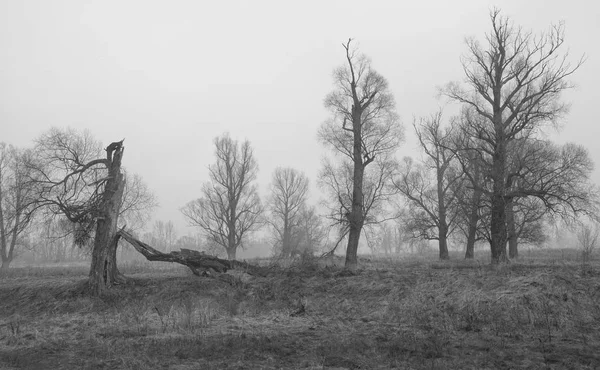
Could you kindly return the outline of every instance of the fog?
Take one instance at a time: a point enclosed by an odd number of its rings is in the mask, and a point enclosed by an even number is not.
[[[563,96],[572,105],[559,134],[549,130],[549,135],[560,142],[572,141],[585,145],[596,163],[600,162],[600,147],[595,144],[600,133],[595,106],[600,99],[600,42],[600,5],[590,1],[507,1],[440,1],[408,2],[310,1],[299,2],[263,1],[41,1],[0,1],[0,141],[23,147],[31,145],[33,139],[53,126],[88,129],[105,144],[125,138],[124,164],[129,171],[140,174],[155,193],[160,204],[155,213],[154,220],[173,220],[180,235],[192,233],[178,209],[199,196],[200,185],[207,180],[207,166],[213,162],[213,138],[227,131],[236,139],[251,141],[260,168],[259,179],[261,195],[266,195],[273,170],[278,166],[290,166],[305,172],[311,181],[311,199],[316,203],[321,197],[315,181],[325,151],[316,140],[317,127],[330,116],[323,106],[323,98],[332,88],[331,70],[345,62],[342,42],[354,37],[361,51],[371,57],[374,67],[389,80],[408,137],[398,156],[418,155],[411,125],[414,118],[430,114],[444,106],[448,117],[457,109],[438,96],[438,88],[451,81],[460,81],[463,77],[459,56],[466,51],[464,37],[475,36],[481,40],[490,27],[489,10],[496,5],[516,23],[535,32],[546,30],[553,22],[565,21],[567,43],[573,63],[585,53],[587,60],[571,80],[578,86]],[[598,183],[600,172],[596,171],[593,179]]]

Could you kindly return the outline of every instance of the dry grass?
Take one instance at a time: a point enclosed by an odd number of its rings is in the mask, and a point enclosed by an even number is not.
[[[184,269],[165,264],[125,266],[121,269],[133,278],[129,284],[116,287],[102,300],[84,294],[85,269],[46,268],[14,270],[0,281],[0,368],[29,369],[293,369],[297,368],[318,369],[433,369],[557,368],[590,369],[600,368],[600,267],[595,263],[580,264],[577,259],[559,260],[555,254],[532,252],[517,263],[494,269],[485,262],[436,262],[434,257],[393,258],[363,258],[362,270],[350,275],[340,268],[341,260],[320,261],[312,260],[275,269],[272,275],[231,286],[220,281],[194,277]]]

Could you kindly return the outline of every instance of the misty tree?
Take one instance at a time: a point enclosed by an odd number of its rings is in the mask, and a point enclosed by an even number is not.
[[[119,272],[116,265],[117,231],[117,223],[125,185],[125,178],[121,166],[124,148],[123,141],[113,142],[106,148],[104,157],[102,157],[99,143],[87,132],[80,134],[72,129],[62,130],[54,128],[37,138],[35,146],[35,157],[27,164],[32,173],[31,180],[40,190],[38,194],[38,207],[46,207],[51,213],[63,215],[78,227],[74,236],[78,245],[83,245],[93,237],[92,259],[89,278],[89,289],[93,294],[100,295],[110,286],[123,280],[123,276]]]
[[[216,162],[209,166],[209,181],[203,184],[200,198],[190,202],[180,210],[191,225],[200,227],[207,237],[208,241],[220,245],[225,249],[230,260],[235,260],[237,249],[242,246],[247,234],[257,229],[260,225],[260,218],[263,208],[257,192],[257,187],[254,183],[258,172],[258,165],[254,157],[253,151],[248,140],[241,143],[230,138],[228,133],[214,139]]]
[[[454,121],[455,129],[455,134],[449,147],[454,153],[464,176],[462,189],[457,200],[459,209],[457,224],[465,239],[465,259],[474,259],[475,242],[485,239],[485,224],[482,214],[489,203],[484,197],[484,189],[488,195],[489,183],[487,173],[489,160],[485,152],[469,148],[477,148],[478,142],[470,127],[478,127],[484,124],[484,118],[472,113],[473,109],[465,108],[461,113],[459,119]]]
[[[596,220],[591,220],[591,222],[580,222],[575,231],[577,240],[582,253],[582,259],[584,263],[587,263],[590,259],[595,250],[598,248],[600,233],[600,228]]]
[[[351,39],[344,45],[346,64],[334,70],[334,90],[326,96],[324,103],[334,116],[320,127],[319,134],[320,141],[343,157],[346,162],[341,165],[345,170],[350,163],[351,186],[347,195],[350,196],[350,202],[339,202],[345,210],[344,216],[348,227],[348,243],[346,251],[346,268],[353,269],[357,268],[357,252],[361,233],[367,214],[365,207],[364,181],[366,168],[381,156],[386,156],[395,151],[401,142],[403,135],[395,109],[395,102],[386,79],[372,68],[370,59],[351,48]]]
[[[316,207],[305,204],[301,207],[298,219],[298,244],[295,253],[302,255],[312,255],[323,247],[327,234],[322,219],[317,212]]]
[[[297,251],[300,241],[300,231],[299,226],[301,213],[305,205],[308,192],[308,178],[302,173],[292,168],[283,168],[279,167],[274,170],[271,185],[271,194],[268,201],[268,207],[272,216],[269,222],[275,233],[275,244],[280,252],[281,257],[288,258]]]
[[[36,186],[28,181],[30,172],[25,164],[26,156],[31,155],[31,153],[0,142],[0,254],[2,261],[0,270],[8,269],[15,256],[15,250],[23,233],[30,225],[36,211],[35,201]]]
[[[595,217],[597,210],[598,196],[597,188],[590,182],[590,176],[593,169],[593,163],[586,148],[580,145],[569,143],[562,145],[554,144],[546,140],[534,140],[528,139],[521,143],[514,141],[515,147],[511,152],[507,181],[507,231],[509,243],[509,250],[513,257],[517,257],[517,245],[518,235],[516,227],[518,216],[521,215],[521,222],[537,224],[545,214],[568,220],[575,221],[580,214]]]
[[[461,59],[466,79],[466,86],[456,83],[449,84],[443,91],[449,98],[471,108],[481,119],[481,126],[471,128],[476,145],[475,149],[483,152],[487,158],[491,187],[490,191],[491,219],[490,223],[492,264],[506,259],[506,206],[508,202],[509,177],[507,163],[510,143],[522,136],[532,137],[548,123],[556,122],[567,112],[567,105],[560,101],[561,93],[572,86],[567,80],[581,65],[582,59],[573,66],[567,61],[568,53],[559,53],[564,44],[564,25],[560,24],[552,26],[548,32],[535,35],[515,26],[508,18],[500,16],[500,10],[492,10],[491,15],[492,30],[485,36],[487,44],[483,46],[473,38],[467,40],[468,53]]]
[[[88,261],[91,254],[91,245],[87,245],[82,247],[76,245],[73,237],[77,226],[64,216],[58,215],[42,208],[36,216],[35,220],[30,227],[27,232],[29,248],[35,256],[36,260],[39,258],[43,261],[51,261],[55,262],[66,261]]]
[[[426,156],[420,165],[414,165],[410,158],[405,159],[405,165],[399,178],[395,179],[394,183],[398,190],[406,199],[411,212],[407,221],[407,228],[414,236],[429,240],[437,240],[439,248],[439,258],[443,260],[449,258],[447,241],[449,236],[455,229],[459,213],[458,201],[462,190],[463,173],[458,169],[454,152],[450,148],[453,132],[452,126],[442,128],[442,112],[440,111],[428,118],[422,118],[418,124],[413,124],[420,146]]]

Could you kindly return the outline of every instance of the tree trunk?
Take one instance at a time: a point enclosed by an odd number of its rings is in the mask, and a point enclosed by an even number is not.
[[[471,200],[471,208],[469,212],[468,219],[467,244],[466,246],[465,259],[474,259],[474,248],[476,240],[477,234],[477,225],[479,221],[479,213],[478,213],[482,192],[481,190],[474,190],[473,197]]]
[[[100,295],[113,284],[115,276],[118,272],[116,269],[116,237],[118,216],[124,189],[125,181],[124,176],[121,172],[121,163],[123,151],[122,143],[113,143],[107,148],[108,170],[108,178],[102,196],[102,200],[98,212],[97,224],[92,255],[92,259],[89,280],[89,286],[90,292],[94,295]]]
[[[441,225],[440,224],[438,236],[439,240],[439,256],[440,260],[449,260],[449,255],[447,243],[447,231],[448,229],[445,223]]]
[[[449,256],[447,243],[448,227],[446,213],[446,209],[444,187],[444,177],[445,169],[439,167],[439,161],[436,172],[437,186],[438,210],[438,217],[439,221],[438,230],[439,254],[440,260],[448,260]]]
[[[0,266],[0,271],[3,272],[4,272],[9,269],[9,266],[12,261],[11,260],[7,258],[7,259],[2,258],[2,262]]]
[[[362,142],[362,114],[364,109],[359,101],[353,75],[352,79],[351,88],[353,97],[352,116],[353,148],[353,179],[352,202],[350,214],[348,215],[349,225],[349,236],[346,254],[345,267],[350,270],[356,270],[357,266],[357,252],[361,233],[364,221],[363,206],[363,184],[364,172],[366,164],[363,163]]]
[[[509,258],[514,259],[518,257],[518,237],[516,231],[514,216],[514,204],[512,200],[507,204],[506,214],[507,226],[507,233],[509,248]]]
[[[116,236],[111,244],[108,257],[109,275],[110,276],[109,280],[113,284],[123,284],[126,280],[125,276],[118,271],[117,261],[117,257],[118,239]]]
[[[8,270],[10,265],[14,258],[14,250],[15,250],[18,233],[17,232],[17,226],[15,226],[19,224],[20,216],[21,214],[17,213],[16,218],[13,225],[15,225],[10,233],[10,240],[9,245],[5,245],[8,243],[5,232],[2,233],[2,246],[1,244],[2,249],[1,258],[2,262],[0,266],[0,270],[4,271]],[[5,225],[2,225],[3,230]]]
[[[353,196],[352,209],[349,217],[349,236],[346,254],[345,267],[350,270],[356,270],[357,266],[357,252],[361,233],[364,221],[363,212],[363,196],[362,189],[364,173],[364,168],[361,162],[356,162],[355,160],[353,182]]]
[[[473,259],[474,257],[474,249],[476,238],[476,227],[469,223],[468,228],[467,242],[466,246],[465,259]]]
[[[350,270],[356,270],[357,266],[357,253],[361,231],[357,228],[350,228],[349,234],[349,238],[347,247],[345,263],[345,267]]]
[[[502,118],[499,114],[495,119],[496,140],[497,144],[494,152],[491,177],[493,182],[493,191],[491,197],[491,219],[490,232],[491,240],[490,244],[491,250],[491,263],[496,264],[506,261],[506,218],[505,189],[505,176],[506,146],[502,122]]]
[[[228,260],[232,261],[236,260],[236,256],[237,248],[233,247],[232,248],[228,248],[227,251]]]
[[[492,197],[491,222],[491,260],[492,264],[496,264],[506,261],[506,243],[507,239],[506,228],[506,215],[503,197],[494,194]]]

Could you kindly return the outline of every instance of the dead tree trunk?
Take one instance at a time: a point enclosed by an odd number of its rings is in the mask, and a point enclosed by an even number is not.
[[[196,276],[214,276],[222,278],[221,274],[226,272],[231,269],[240,269],[251,275],[266,276],[268,269],[238,261],[221,259],[195,250],[183,249],[179,251],[173,251],[169,253],[163,253],[153,248],[149,245],[137,239],[125,230],[121,229],[117,233],[116,239],[122,237],[149,261],[158,261],[179,263],[188,267]],[[230,281],[229,278],[224,280]]]
[[[109,287],[113,284],[118,273],[116,262],[116,258],[117,236],[116,238],[118,216],[124,189],[125,181],[123,173],[121,171],[121,163],[124,148],[121,141],[110,144],[106,149],[107,153],[107,159],[108,175],[97,216],[97,223],[92,255],[92,259],[89,280],[89,288],[91,293],[95,295],[100,295]]]

